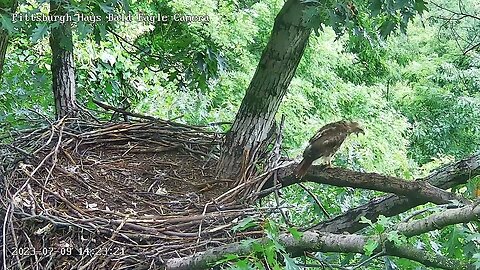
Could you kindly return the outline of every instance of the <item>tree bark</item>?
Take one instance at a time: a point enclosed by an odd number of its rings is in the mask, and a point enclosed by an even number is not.
[[[0,83],[2,80],[3,70],[5,61],[6,51],[8,46],[9,34],[7,30],[5,29],[1,29],[0,27]],[[17,0],[13,0],[15,1],[12,1],[11,6],[6,6],[0,5],[1,10],[2,9],[10,9],[11,13],[13,13],[16,11],[18,3]]]
[[[228,178],[237,177],[246,173],[247,167],[253,165],[264,151],[267,145],[269,132],[273,127],[275,115],[299,64],[310,35],[311,30],[303,25],[302,18],[306,5],[299,0],[288,0],[285,4],[276,18],[270,39],[255,72],[231,129],[228,133],[222,148],[218,170],[220,177]]]
[[[475,220],[478,220],[478,216],[480,216],[480,209],[479,200],[474,204],[455,209],[446,209],[445,211],[430,215],[430,216],[425,218],[401,223],[397,225],[396,229],[404,235],[408,237],[421,234],[441,228],[445,227],[449,225],[458,224]]]
[[[363,173],[341,168],[326,168],[323,166],[312,166],[309,171],[310,173],[299,179],[288,171],[288,175],[281,178],[282,188],[296,183],[305,182],[312,182],[322,184],[326,184],[341,187],[346,187],[359,188],[379,191],[407,197],[413,200],[425,203],[430,202],[437,204],[445,204],[455,200],[465,200],[452,193],[432,185],[420,179],[416,181],[410,181],[390,176],[386,176],[375,173]],[[273,179],[269,179],[262,188],[267,189],[273,186]],[[297,166],[289,167],[290,170]]]
[[[51,66],[52,76],[52,89],[54,94],[55,106],[55,110],[57,119],[61,118],[67,115],[74,116],[76,115],[78,110],[75,97],[76,87],[73,54],[73,44],[72,37],[71,22],[66,20],[64,24],[60,24],[51,30],[50,40],[50,44],[52,52],[52,62]],[[54,0],[50,0],[50,14],[53,15],[65,16],[67,13],[64,7],[69,2],[62,0],[58,1]]]

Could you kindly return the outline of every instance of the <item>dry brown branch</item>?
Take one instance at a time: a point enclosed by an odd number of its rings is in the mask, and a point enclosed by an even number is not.
[[[418,201],[431,202],[438,204],[444,204],[454,200],[467,201],[459,197],[454,194],[432,185],[425,181],[420,180],[414,181],[409,181],[391,176],[386,176],[375,173],[362,173],[340,168],[327,168],[320,165],[318,166],[312,166],[305,176],[301,179],[296,178],[292,173],[295,166],[288,167],[280,172],[282,188],[296,183],[305,182],[312,182],[322,184],[327,184],[342,187],[347,187],[360,188],[381,191],[411,198]],[[273,179],[269,179],[264,188],[268,188],[272,187]]]

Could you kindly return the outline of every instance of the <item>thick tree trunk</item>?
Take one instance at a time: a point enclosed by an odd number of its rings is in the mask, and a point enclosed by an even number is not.
[[[3,29],[0,28],[0,82],[2,81],[3,69],[5,61],[6,52],[8,45],[9,34],[7,30]],[[16,10],[18,4],[19,3],[16,0],[12,1],[11,6],[4,6],[0,4],[0,8],[5,10],[10,9],[10,10],[13,14]]]
[[[51,30],[50,43],[52,54],[52,62],[51,66],[52,76],[52,87],[54,95],[56,115],[57,119],[69,115],[74,116],[77,112],[77,108],[75,96],[76,89],[73,53],[73,48],[71,24],[68,20],[66,22]],[[50,13],[53,15],[58,15],[62,16],[67,14],[63,6],[68,2],[51,0],[50,5]]]
[[[258,157],[266,149],[269,132],[274,124],[275,115],[299,64],[308,40],[311,31],[302,23],[303,13],[306,6],[298,0],[288,0],[285,4],[276,18],[270,39],[264,51],[254,76],[247,90],[232,127],[227,136],[222,149],[219,166],[219,176],[226,178],[236,177],[244,174],[248,166],[254,164]]]

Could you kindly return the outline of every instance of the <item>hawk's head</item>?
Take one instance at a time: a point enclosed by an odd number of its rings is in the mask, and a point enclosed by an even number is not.
[[[365,134],[363,129],[358,122],[351,121],[347,121],[345,124],[349,133],[353,133],[357,134],[360,133]]]

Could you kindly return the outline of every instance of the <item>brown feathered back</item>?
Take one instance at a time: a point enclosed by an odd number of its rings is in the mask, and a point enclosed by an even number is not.
[[[328,160],[332,158],[332,157],[339,148],[349,134],[363,132],[363,131],[357,122],[352,122],[344,120],[328,124],[319,129],[313,137],[309,140],[309,144],[304,151],[302,161],[298,166],[296,170],[296,178],[302,178],[315,159],[323,157]]]

